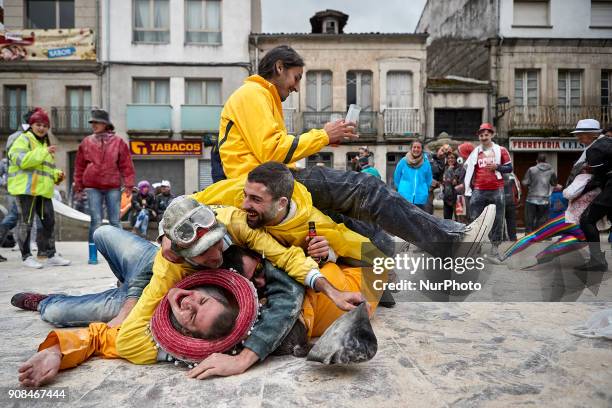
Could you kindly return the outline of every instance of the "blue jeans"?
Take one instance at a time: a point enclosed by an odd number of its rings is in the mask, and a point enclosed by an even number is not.
[[[87,188],[85,190],[87,194],[89,206],[89,212],[91,219],[89,230],[89,242],[93,242],[93,232],[102,224],[103,214],[103,203],[105,203],[108,212],[109,224],[117,228],[121,228],[119,217],[120,213],[120,209],[121,193],[120,189],[101,190],[93,188]]]
[[[386,234],[377,233],[381,229],[414,244],[434,256],[448,256],[452,250],[452,244],[460,240],[465,230],[465,225],[451,220],[440,219],[429,214],[408,201],[377,178],[365,173],[337,170],[319,166],[314,166],[306,169],[296,170],[294,174],[296,180],[304,185],[312,195],[313,206],[327,213],[332,211],[353,219],[353,223],[348,227],[371,239],[374,244],[389,256],[384,244],[378,239]]]
[[[494,204],[496,205],[496,211],[494,223],[490,233],[489,238],[492,244],[497,247],[503,241],[503,230],[505,211],[505,204],[504,191],[503,188],[496,190],[473,190],[470,200],[470,219],[473,220],[479,216],[487,205]]]
[[[16,227],[18,220],[18,210],[15,198],[12,196],[7,196],[10,197],[9,202],[9,210],[5,217],[4,217],[0,223],[0,227],[6,228],[7,231],[12,229]]]
[[[42,319],[58,327],[68,327],[85,326],[92,322],[108,322],[117,315],[127,297],[139,297],[152,275],[153,262],[158,248],[152,243],[129,232],[109,226],[102,226],[95,231],[93,238],[98,250],[108,262],[114,274],[121,283],[120,287],[111,289],[100,293],[77,296],[61,295],[51,295],[40,302],[38,309]]]
[[[146,209],[142,209],[138,214],[135,221],[134,228],[138,231],[141,236],[146,237],[148,228],[149,218],[149,211]]]

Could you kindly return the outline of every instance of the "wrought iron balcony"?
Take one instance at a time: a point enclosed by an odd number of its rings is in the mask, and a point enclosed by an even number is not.
[[[283,111],[284,120],[287,131],[287,133],[291,134],[295,134],[296,132],[295,122],[296,114],[296,109],[294,108],[284,108]]]
[[[612,106],[573,106],[569,107],[549,105],[537,105],[533,106],[514,106],[510,111],[508,117],[509,130],[530,129],[573,129],[579,120],[587,118],[596,119],[604,126],[612,119]]]
[[[22,123],[22,119],[23,115],[29,111],[32,107],[22,106],[0,106],[0,131],[2,134],[2,136],[7,136],[12,133],[18,130],[19,127]]]
[[[76,134],[85,136],[92,133],[91,127],[89,123],[91,116],[91,107],[78,107],[74,108],[70,107],[51,107],[51,122],[52,130],[55,135],[68,134]]]
[[[420,116],[418,108],[387,108],[383,111],[384,125],[384,131],[385,135],[400,136],[412,136],[420,134]]]

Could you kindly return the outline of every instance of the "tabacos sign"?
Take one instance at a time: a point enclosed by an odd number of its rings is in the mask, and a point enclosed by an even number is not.
[[[131,154],[137,156],[174,156],[178,155],[191,156],[198,156],[202,155],[202,141],[168,141],[146,140],[132,140],[129,142]]]

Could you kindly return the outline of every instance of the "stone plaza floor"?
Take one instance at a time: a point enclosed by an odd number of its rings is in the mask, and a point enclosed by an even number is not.
[[[612,280],[605,278],[595,287],[571,296],[558,298],[563,302],[429,302],[427,298],[397,295],[398,305],[392,309],[378,308],[373,323],[379,346],[378,353],[371,361],[353,366],[326,366],[292,357],[272,357],[239,376],[198,381],[185,378],[186,369],[169,364],[138,366],[119,360],[91,359],[78,367],[61,373],[49,387],[67,387],[69,403],[8,400],[7,390],[18,388],[17,367],[34,353],[51,328],[37,313],[18,310],[10,305],[10,296],[19,291],[55,292],[81,294],[109,289],[117,282],[105,261],[93,266],[87,264],[87,244],[83,242],[57,242],[59,252],[74,263],[70,266],[34,270],[21,267],[19,252],[4,249],[0,252],[10,260],[0,264],[0,330],[3,335],[0,344],[0,386],[4,395],[0,396],[0,406],[151,407],[181,406],[232,407],[495,407],[521,406],[612,407],[612,341],[577,337],[569,333],[569,329],[584,322],[595,312],[612,306]],[[505,265],[496,266],[487,283],[502,282],[509,273]]]

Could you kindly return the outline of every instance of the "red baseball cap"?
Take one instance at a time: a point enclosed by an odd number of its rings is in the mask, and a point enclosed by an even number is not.
[[[488,130],[492,132],[495,132],[495,129],[492,124],[488,123],[482,123],[477,133],[480,134],[481,131]]]
[[[258,301],[256,289],[249,280],[235,272],[221,269],[202,271],[192,274],[177,283],[174,287],[184,289],[188,289],[203,285],[217,286],[229,292],[236,300],[239,310],[235,325],[230,334],[222,338],[214,340],[205,340],[184,335],[176,330],[170,320],[170,305],[166,295],[155,310],[150,323],[151,333],[159,347],[176,359],[189,363],[199,363],[213,353],[220,353],[230,350],[248,335],[256,321],[258,314]]]
[[[50,122],[48,114],[41,108],[36,108],[34,112],[30,117],[28,123],[31,125],[35,123],[43,123],[47,125],[48,126],[50,126]]]

